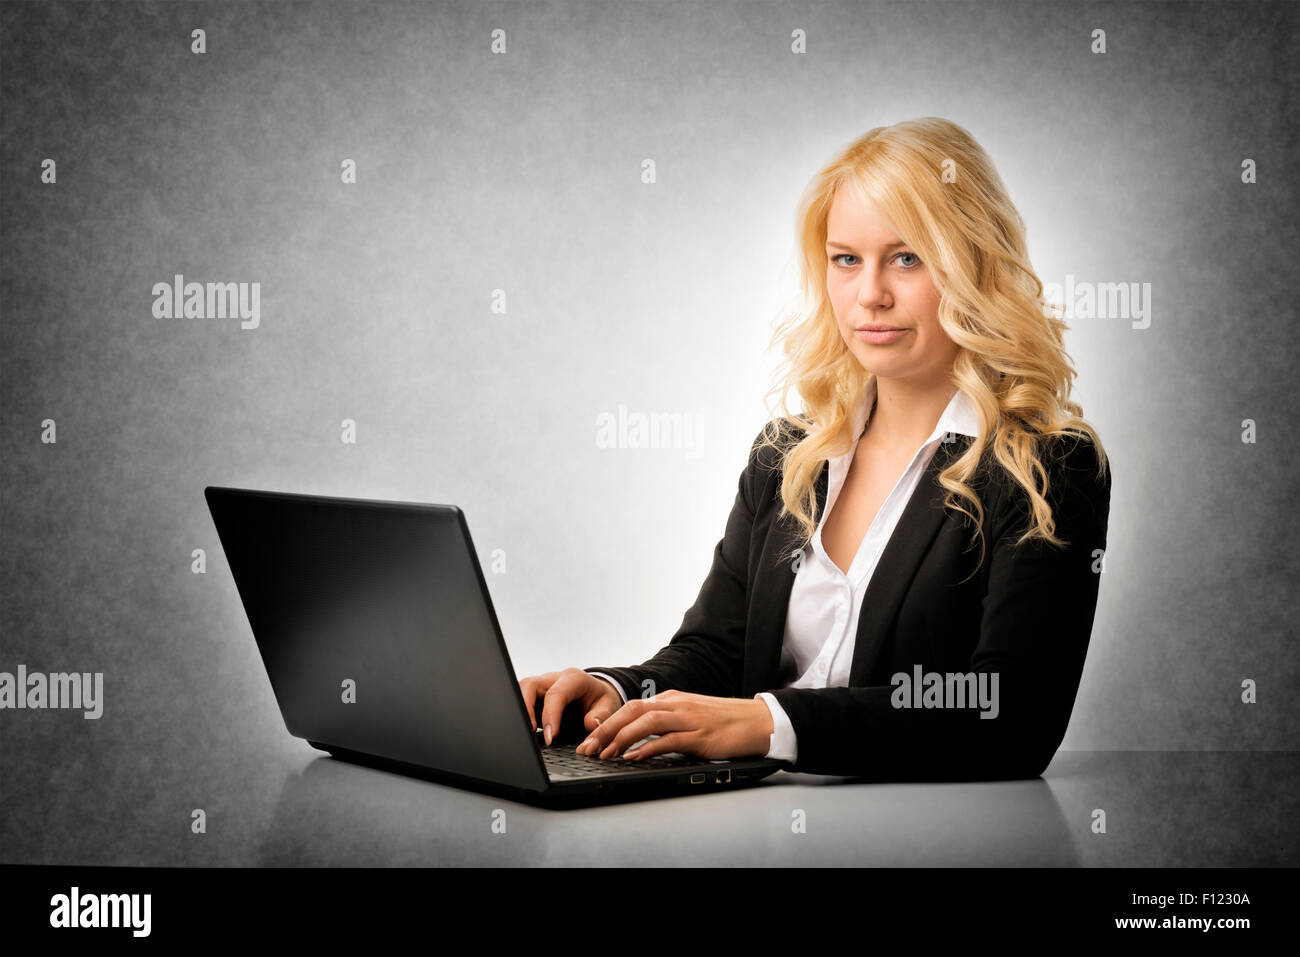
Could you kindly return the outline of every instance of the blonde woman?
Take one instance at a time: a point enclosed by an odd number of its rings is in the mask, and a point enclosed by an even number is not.
[[[780,415],[756,436],[725,531],[697,599],[666,647],[640,666],[567,669],[520,680],[527,711],[550,745],[568,707],[589,734],[579,753],[632,760],[673,752],[709,758],[771,757],[793,770],[896,781],[1033,777],[1046,770],[1066,730],[1085,660],[1098,592],[1109,510],[1110,472],[1100,440],[1069,396],[1075,372],[1063,345],[1064,322],[1049,311],[1026,251],[1025,227],[988,155],[966,130],[941,118],[924,118],[870,130],[832,159],[807,187],[796,218],[805,309],[776,330],[786,357]],[[793,415],[785,402],[796,388],[805,408]]]

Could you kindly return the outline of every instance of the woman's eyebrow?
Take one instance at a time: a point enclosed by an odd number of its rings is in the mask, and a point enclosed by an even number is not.
[[[844,249],[852,250],[853,246],[836,241],[832,241],[828,240],[826,245]],[[908,245],[905,241],[899,241],[886,245],[883,249],[888,250]]]

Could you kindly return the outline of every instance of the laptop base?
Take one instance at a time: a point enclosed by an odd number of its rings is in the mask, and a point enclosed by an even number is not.
[[[731,766],[714,772],[707,769],[693,771],[694,776],[704,775],[705,780],[693,784],[689,778],[627,779],[619,781],[592,780],[568,783],[538,791],[517,788],[311,741],[307,741],[312,747],[328,752],[332,757],[345,762],[511,799],[523,803],[551,809],[575,809],[633,802],[748,787],[780,769],[762,765],[751,768]]]

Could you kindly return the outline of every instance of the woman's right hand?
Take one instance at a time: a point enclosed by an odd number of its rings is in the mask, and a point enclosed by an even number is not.
[[[608,681],[577,668],[568,668],[564,670],[521,679],[519,683],[528,715],[534,729],[539,726],[536,719],[535,702],[539,697],[543,698],[541,721],[545,743],[549,746],[560,725],[565,708],[572,702],[578,703],[583,713],[583,726],[588,731],[593,730],[621,707],[623,700],[617,689]]]

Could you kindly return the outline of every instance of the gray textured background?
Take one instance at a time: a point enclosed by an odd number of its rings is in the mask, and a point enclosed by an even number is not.
[[[964,124],[990,152],[1028,224],[1033,259],[1043,281],[1150,282],[1152,324],[1078,319],[1066,342],[1080,375],[1076,397],[1108,447],[1115,473],[1108,554],[1090,655],[1065,749],[1293,750],[1300,725],[1294,619],[1296,450],[1295,328],[1295,6],[1291,4],[906,3],[50,4],[0,6],[0,474],[1,670],[104,671],[105,715],[95,722],[67,712],[0,711],[0,861],[172,862],[194,807],[229,807],[280,784],[257,779],[259,761],[306,748],[286,735],[202,496],[208,483],[461,505],[483,560],[503,548],[508,570],[488,580],[518,674],[648,657],[670,638],[708,570],[778,356],[762,351],[794,288],[792,212],[803,185],[830,154],[870,127],[933,114]],[[261,328],[243,332],[234,320],[155,320],[151,287],[177,273],[191,280],[261,282]],[[700,415],[705,438],[696,449],[596,449],[595,416],[619,407]],[[1238,702],[1243,677],[1259,681],[1259,704]],[[1258,161],[1259,184],[1239,183],[1242,158]],[[358,445],[339,442],[341,419],[358,421]],[[207,30],[207,54],[188,52],[193,27]],[[357,160],[357,185],[339,183],[342,159]],[[1108,55],[1088,52],[1096,27],[1108,31]],[[39,182],[44,158],[58,161],[58,185]],[[794,28],[808,31],[808,54],[789,52]],[[190,572],[192,549],[207,550],[208,574]],[[508,54],[489,53],[494,28],[507,31]],[[40,443],[43,419],[57,420],[58,444]],[[489,311],[494,288],[507,290],[508,314]],[[1240,442],[1244,418],[1258,422],[1258,444]],[[657,183],[639,181],[644,158],[656,160]]]

